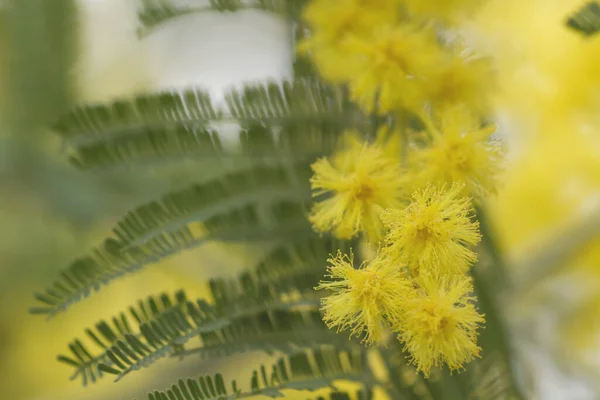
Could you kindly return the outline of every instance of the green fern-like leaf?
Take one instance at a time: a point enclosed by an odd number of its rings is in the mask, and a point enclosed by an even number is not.
[[[305,218],[306,204],[294,202],[281,202],[271,206],[259,207],[253,204],[222,214],[216,215],[203,221],[201,233],[195,232],[188,226],[155,235],[139,245],[131,246],[129,242],[116,238],[109,238],[89,256],[78,259],[66,268],[49,288],[42,293],[36,293],[35,297],[41,305],[31,308],[33,314],[43,314],[52,317],[92,294],[119,277],[136,272],[145,266],[185,250],[195,247],[212,240],[227,241],[252,241],[275,242],[310,234],[310,226]]]
[[[114,233],[118,239],[132,247],[142,244],[166,232],[175,231],[191,223],[205,222],[230,210],[242,208],[250,204],[266,206],[284,201],[307,201],[311,198],[308,183],[310,172],[306,165],[302,164],[291,172],[280,166],[259,166],[226,175],[204,184],[194,185],[183,190],[166,195],[161,200],[148,203],[127,214],[115,227]],[[296,182],[301,182],[301,187],[294,187],[291,173]]]
[[[247,310],[227,317],[201,318],[197,324],[192,322],[201,306],[206,310],[199,315],[212,315],[213,309],[200,300],[197,307],[190,302],[185,310],[174,308],[140,325],[141,336],[125,335],[124,339],[117,340],[112,346],[101,354],[87,361],[103,372],[114,374],[118,381],[132,372],[148,366],[166,356],[182,356],[194,354],[206,358],[216,358],[251,350],[258,350],[270,353],[276,351],[289,352],[302,347],[312,347],[318,344],[345,344],[337,336],[329,333],[323,324],[317,311],[318,302],[308,302],[280,303]],[[186,350],[183,345],[196,336],[200,337],[202,346]],[[346,348],[351,344],[346,342]]]
[[[303,308],[311,307],[312,311],[274,311],[257,314],[236,321],[225,328],[220,332],[199,335],[203,338],[203,345],[178,351],[173,355],[178,356],[198,356],[203,359],[209,359],[223,357],[242,352],[253,351],[262,351],[270,354],[277,351],[287,353],[292,352],[300,348],[309,348],[321,344],[334,344],[341,348],[354,346],[354,342],[348,340],[347,336],[338,335],[328,330],[323,323],[321,314],[316,310],[318,302],[311,304],[305,301],[297,303]]]
[[[227,390],[224,379],[221,374],[216,374],[214,378],[210,376],[202,376],[195,380],[189,378],[186,380],[180,379],[177,384],[172,385],[171,388],[164,391],[155,391],[148,394],[148,400],[168,400],[172,399],[195,400],[222,400],[239,398],[242,394],[238,388],[235,379],[231,383],[231,391]]]
[[[567,19],[566,24],[568,27],[578,32],[587,37],[597,34],[600,30],[600,4],[596,1],[590,1]]]
[[[336,146],[343,131],[336,124],[323,122],[298,125],[290,125],[275,129],[257,124],[241,127],[238,135],[239,149],[226,149],[217,131],[211,128],[193,128],[182,126],[171,128],[147,128],[141,135],[124,135],[110,140],[77,147],[76,150],[71,149],[69,159],[74,166],[81,169],[112,169],[130,166],[151,165],[179,162],[189,160],[196,162],[215,163],[246,163],[276,161],[283,159],[305,160],[309,161],[332,151]]]
[[[197,246],[209,240],[232,241],[271,241],[309,232],[309,225],[304,216],[305,210],[304,202],[310,199],[308,183],[309,169],[304,163],[298,167],[259,166],[233,173],[166,195],[162,199],[140,206],[120,220],[113,230],[114,237],[108,239],[89,256],[77,260],[66,269],[50,288],[35,296],[44,306],[34,308],[32,312],[54,315],[119,277],[137,271],[145,266],[183,250]]]
[[[249,305],[269,303],[287,295],[295,295],[304,298],[314,298],[318,295],[313,289],[318,280],[325,272],[326,261],[329,255],[334,253],[338,250],[348,252],[353,243],[333,239],[327,236],[319,237],[315,234],[290,243],[283,243],[274,247],[255,268],[240,274],[237,278],[231,279],[218,278],[210,280],[210,287],[216,310],[223,313],[229,313],[248,308]]]
[[[219,160],[225,157],[244,157],[254,159],[313,158],[330,150],[345,127],[350,126],[353,120],[352,115],[355,111],[344,109],[338,91],[316,80],[306,79],[293,82],[248,85],[240,90],[233,90],[226,95],[227,110],[217,109],[212,103],[207,93],[199,90],[142,95],[132,100],[122,100],[106,105],[86,105],[77,107],[58,122],[54,129],[63,137],[72,163],[81,168],[96,168],[171,160],[186,158]],[[239,149],[228,148],[222,143],[220,135],[215,131],[215,123],[232,122],[241,125]]]
[[[319,303],[318,293],[313,290],[316,281],[323,275],[328,254],[338,249],[347,250],[351,243],[338,241],[328,237],[320,238],[314,235],[274,247],[263,260],[250,270],[242,273],[235,279],[214,279],[209,282],[215,305],[209,305],[201,299],[191,304],[181,292],[172,299],[165,295],[139,303],[138,308],[129,308],[130,319],[123,313],[113,319],[114,330],[105,322],[98,323],[95,331],[87,329],[86,335],[103,350],[95,355],[76,338],[70,346],[72,357],[59,356],[60,360],[76,367],[74,378],[81,376],[84,382],[94,381],[105,372],[115,374],[120,378],[167,355],[180,355],[198,354],[203,357],[212,358],[249,350],[276,351],[288,352],[298,348],[323,343],[336,343],[341,347],[351,345],[346,336],[334,334],[326,329],[317,310]],[[203,345],[188,350],[183,346],[194,336],[200,336]],[[137,329],[130,328],[137,323]]]
[[[197,380],[188,379],[185,381],[181,379],[167,391],[155,391],[149,394],[149,400],[160,399],[232,399],[256,396],[283,397],[282,390],[315,390],[327,387],[333,387],[334,380],[341,380],[363,382],[369,378],[364,366],[361,351],[357,349],[351,351],[339,350],[329,346],[325,346],[306,351],[296,352],[277,360],[271,367],[269,372],[264,365],[253,372],[249,391],[238,390],[236,382],[232,382],[232,392],[227,391],[222,375],[218,375],[213,379],[209,377],[201,377]]]
[[[210,0],[208,5],[197,6],[189,5],[179,5],[167,0],[144,0],[142,8],[138,14],[142,27],[138,32],[142,35],[149,33],[152,29],[159,25],[178,17],[194,14],[213,11],[220,12],[233,12],[243,10],[259,10],[290,18],[294,20],[298,18],[300,11],[306,2],[305,0]]]
[[[334,391],[326,396],[320,396],[311,400],[373,400],[373,392],[368,390],[363,390],[361,389],[354,394],[354,397],[350,392]],[[410,397],[405,397],[408,399],[413,399]],[[418,400],[416,398],[412,400]]]
[[[181,291],[172,296],[164,294],[138,301],[136,306],[130,307],[127,315],[124,311],[111,319],[112,323],[102,320],[95,325],[95,329],[86,329],[85,333],[98,347],[107,350],[120,341],[134,340],[137,330],[131,328],[135,324],[141,325],[149,322],[174,308],[182,308],[187,302],[185,293]],[[84,345],[82,340],[76,339],[69,345],[70,355],[59,355],[58,360],[76,368],[71,380],[80,378],[85,386],[89,382],[93,383],[103,376],[103,371],[98,368],[99,363],[111,363],[105,352],[100,356],[93,356],[89,349]]]

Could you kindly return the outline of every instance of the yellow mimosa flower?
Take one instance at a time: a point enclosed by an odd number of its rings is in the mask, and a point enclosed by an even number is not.
[[[396,328],[399,332],[399,338],[410,355],[410,359],[423,374],[428,377],[432,368],[447,364],[451,371],[460,369],[463,365],[479,355],[480,349],[476,344],[477,330],[484,321],[483,315],[479,314],[473,304],[472,289],[470,278],[458,275],[451,278],[447,277],[440,278],[433,275],[426,274],[421,276],[416,280],[417,287],[415,296],[406,301],[405,312],[401,321]]]
[[[439,67],[442,63],[444,54],[438,42],[434,31],[417,24],[405,23],[400,25],[379,27],[371,37],[350,36],[347,42],[348,51],[360,55],[360,61],[356,74],[349,82],[352,99],[358,103],[366,112],[386,113],[403,108],[413,111],[420,111],[424,106],[427,95],[426,87],[435,74],[439,73]]]
[[[447,109],[457,105],[462,105],[482,115],[487,114],[490,110],[490,96],[494,83],[494,74],[491,61],[486,58],[479,57],[473,54],[464,47],[454,45],[451,49],[446,61],[440,68],[440,73],[432,77],[431,83],[428,87],[429,93],[429,100],[434,111]]]
[[[308,4],[303,13],[303,18],[311,28],[311,34],[298,44],[298,52],[309,54],[320,72],[325,78],[333,82],[339,82],[352,78],[356,72],[356,66],[359,61],[358,55],[348,51],[345,46],[345,41],[350,34],[359,35],[369,35],[374,28],[378,26],[397,23],[399,13],[399,0],[315,0]]]
[[[389,230],[386,239],[387,246],[383,252],[394,261],[406,263],[417,274],[428,273],[434,270],[438,273],[464,273],[476,259],[476,254],[471,248],[480,242],[479,223],[472,220],[473,209],[469,198],[461,197],[462,184],[455,184],[448,189],[430,186],[423,190],[417,190],[413,195],[412,203],[403,209],[395,209],[387,210],[382,216],[383,223]]]
[[[411,152],[411,158],[410,162],[414,180],[413,184],[417,187],[423,187],[430,183],[437,185],[446,183],[461,182],[465,184],[463,194],[473,196],[477,201],[496,191],[497,176],[501,169],[501,163],[503,159],[503,152],[499,142],[489,139],[496,129],[494,125],[482,126],[480,119],[464,107],[457,106],[443,110],[436,122],[424,116],[428,131],[431,137],[431,144],[427,147]]]
[[[319,232],[333,231],[334,235],[340,238],[349,238],[355,236],[360,231],[364,232],[369,240],[375,242],[383,236],[383,228],[379,215],[385,208],[395,208],[399,206],[402,192],[401,170],[396,158],[386,157],[381,146],[352,140],[349,147],[327,158],[318,159],[312,166],[314,173],[311,182],[313,197],[330,196],[322,200],[320,198],[314,205],[309,218],[315,230]]]
[[[390,327],[391,322],[399,320],[402,312],[402,300],[413,286],[404,276],[398,266],[394,265],[379,257],[368,263],[364,263],[356,270],[353,265],[354,257],[352,253],[348,256],[338,252],[337,256],[329,258],[328,276],[333,280],[323,281],[315,288],[319,290],[324,289],[333,292],[329,296],[322,299],[322,309],[324,313],[324,320],[330,328],[335,328],[339,331],[350,328],[351,335],[359,336],[364,334],[363,341],[369,344],[382,342],[386,332]]]

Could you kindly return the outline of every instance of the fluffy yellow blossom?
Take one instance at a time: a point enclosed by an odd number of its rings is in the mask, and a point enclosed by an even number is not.
[[[327,38],[332,42],[340,40],[348,33],[367,33],[377,25],[393,23],[397,22],[399,14],[399,6],[400,0],[312,0],[305,8],[303,12],[303,18],[311,27],[315,31]]]
[[[379,127],[376,133],[373,144],[381,150],[384,157],[391,159],[395,159],[399,163],[403,160],[401,159],[402,153],[402,135],[400,131],[391,129],[388,126],[384,125]],[[364,144],[364,140],[358,131],[350,130],[342,137],[341,147],[351,148],[351,147],[356,146],[360,147]]]
[[[484,322],[483,316],[478,313],[473,304],[472,289],[470,278],[460,275],[440,278],[433,275],[422,275],[416,281],[417,287],[415,296],[406,301],[406,310],[400,324],[395,328],[400,331],[399,338],[404,345],[405,350],[409,352],[411,360],[422,373],[427,377],[433,367],[442,366],[445,362],[451,370],[456,370],[479,355],[480,349],[476,343],[478,327]]]
[[[473,211],[470,199],[459,196],[464,185],[455,184],[449,189],[430,186],[423,190],[417,190],[413,195],[412,201],[407,208],[386,210],[382,217],[384,224],[389,230],[386,239],[386,247],[383,252],[394,262],[404,262],[417,274],[434,270],[442,274],[453,273],[464,273],[476,259],[476,254],[470,247],[476,245],[480,241],[479,224],[471,219]]]
[[[423,187],[430,183],[438,185],[444,183],[463,182],[465,186],[463,194],[473,196],[477,201],[496,190],[497,176],[500,170],[503,152],[499,142],[489,139],[496,129],[494,125],[481,126],[481,120],[464,107],[457,106],[443,110],[436,122],[423,115],[428,131],[431,137],[431,143],[428,147],[412,151],[410,163],[414,180],[413,184],[417,187]]]
[[[315,203],[309,217],[314,229],[319,232],[333,231],[334,235],[340,238],[349,238],[354,236],[360,231],[364,232],[369,240],[376,242],[383,235],[383,227],[379,217],[382,209],[400,207],[401,188],[402,184],[400,167],[396,158],[386,157],[381,146],[352,140],[349,147],[328,158],[321,158],[311,165],[314,173],[311,179],[311,185],[314,197],[330,196]]]
[[[449,50],[447,60],[440,67],[440,72],[432,77],[433,82],[429,87],[429,100],[433,110],[443,110],[458,105],[463,105],[477,113],[483,115],[488,114],[490,107],[490,95],[494,86],[495,79],[491,61],[489,59],[477,56],[462,45],[454,45]]]
[[[324,320],[330,328],[335,328],[339,331],[346,329],[350,329],[352,335],[360,336],[364,334],[363,341],[370,344],[381,342],[384,338],[386,330],[390,327],[391,321],[399,321],[402,310],[403,299],[412,287],[411,283],[405,279],[398,266],[394,265],[379,257],[368,263],[363,263],[359,269],[353,267],[354,257],[352,253],[348,256],[338,251],[337,257],[330,257],[327,277],[332,281],[322,281],[315,289],[324,289],[333,292],[329,296],[322,299],[322,309],[324,313]]]
[[[360,56],[360,61],[357,65],[357,71],[349,83],[352,98],[367,112],[387,113],[402,108],[414,111],[419,111],[423,108],[427,95],[427,88],[431,83],[432,77],[439,72],[439,66],[442,62],[444,54],[433,31],[412,23],[405,23],[395,26],[380,26],[371,37],[361,37],[353,36],[348,39],[347,44],[348,51]]]
[[[404,0],[403,2],[411,12],[442,21],[448,23],[454,24],[461,21],[471,13],[475,11],[479,5],[483,3],[483,0]]]
[[[385,24],[392,24],[398,21],[399,0],[313,0],[306,7],[303,13],[303,18],[312,29],[311,35],[300,42],[297,50],[302,53],[309,53],[321,74],[327,79],[334,82],[344,81],[355,75],[358,55],[345,50],[345,40],[350,34],[359,35],[369,35],[373,28]]]

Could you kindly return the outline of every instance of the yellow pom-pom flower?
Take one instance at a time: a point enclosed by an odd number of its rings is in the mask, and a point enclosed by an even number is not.
[[[494,125],[481,126],[481,120],[464,107],[458,106],[443,110],[440,115],[437,124],[426,116],[422,116],[432,140],[430,146],[411,152],[410,163],[412,172],[413,184],[416,188],[425,186],[430,183],[437,185],[442,184],[451,184],[455,182],[462,182],[466,185],[462,194],[472,196],[478,201],[495,191],[503,157],[503,152],[499,142],[489,139],[496,129]]]
[[[303,20],[307,22],[314,31],[326,38],[332,43],[341,40],[349,33],[361,34],[370,32],[376,26],[383,24],[388,24],[397,22],[399,14],[399,6],[400,0],[311,0],[303,11]]]
[[[303,13],[303,19],[311,28],[311,35],[301,41],[297,49],[300,53],[309,54],[320,72],[325,78],[333,82],[344,81],[351,78],[356,73],[357,55],[346,50],[345,41],[349,35],[369,35],[374,27],[384,25],[397,23],[399,13],[399,0],[313,0],[306,7]]]
[[[484,321],[483,316],[478,313],[473,304],[472,289],[470,278],[458,275],[451,278],[447,277],[440,278],[433,275],[422,275],[416,281],[417,289],[413,298],[406,300],[406,309],[402,319],[396,328],[400,332],[399,339],[404,345],[405,350],[409,352],[411,360],[424,375],[428,377],[432,368],[447,364],[451,371],[460,369],[463,365],[479,355],[480,349],[477,345],[477,330]]]
[[[453,273],[464,273],[476,259],[476,254],[470,247],[475,245],[480,241],[479,226],[478,222],[471,219],[473,211],[469,198],[461,197],[462,184],[455,184],[448,189],[430,186],[423,190],[418,190],[413,194],[412,201],[406,208],[386,210],[382,215],[383,224],[389,229],[386,239],[386,247],[383,252],[393,261],[405,263],[418,275],[423,272],[428,273],[434,270],[438,273],[444,274]]]
[[[375,242],[383,236],[383,226],[380,219],[381,212],[387,208],[399,207],[402,190],[401,170],[397,158],[386,156],[383,147],[376,144],[368,144],[361,141],[352,140],[349,147],[327,158],[318,159],[312,166],[314,174],[310,181],[314,197],[330,196],[315,203],[308,218],[317,232],[332,231],[336,237],[345,239],[353,237],[360,231],[364,232],[370,241]]]
[[[486,115],[490,109],[490,95],[494,86],[495,80],[491,60],[477,56],[460,44],[451,46],[447,59],[440,67],[440,73],[432,77],[432,82],[429,86],[429,100],[433,110],[443,110],[458,105],[465,106],[481,115]]]
[[[422,109],[425,103],[427,95],[427,85],[431,84],[432,77],[439,72],[439,67],[443,60],[444,55],[434,32],[420,25],[409,23],[405,23],[400,25],[379,27],[371,37],[361,37],[353,36],[348,39],[347,44],[348,51],[360,56],[356,76],[348,81],[352,99],[358,103],[366,112],[386,113],[400,109],[407,109],[413,111],[418,111]]]
[[[348,256],[338,251],[337,257],[330,257],[327,277],[332,281],[322,281],[315,289],[323,289],[333,292],[329,296],[322,299],[322,309],[324,313],[324,320],[329,328],[337,328],[338,332],[345,329],[349,329],[352,335],[360,336],[364,334],[363,341],[368,344],[378,343],[384,340],[386,331],[391,327],[392,322],[399,320],[402,312],[403,299],[412,288],[412,284],[405,279],[400,269],[396,266],[379,257],[368,263],[363,263],[359,269],[353,267],[354,257],[352,253]]]

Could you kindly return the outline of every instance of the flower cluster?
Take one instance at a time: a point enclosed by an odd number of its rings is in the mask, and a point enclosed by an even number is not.
[[[472,220],[469,198],[457,198],[463,185],[455,184],[448,190],[431,187],[415,192],[413,199],[407,206],[383,211],[381,218],[383,225],[388,228],[383,247],[374,259],[355,268],[353,255],[347,256],[340,254],[329,259],[328,280],[320,283],[317,288],[332,292],[323,301],[324,320],[330,328],[349,329],[354,336],[363,334],[363,341],[370,344],[384,342],[386,332],[396,332],[419,370],[428,376],[432,367],[447,364],[450,369],[457,369],[480,353],[476,343],[477,329],[484,319],[473,306],[472,287],[468,269],[477,258],[471,247],[479,242],[478,222]]]
[[[382,218],[389,231],[386,238],[387,244],[383,251],[394,263],[403,263],[411,267],[417,276],[422,270],[428,272],[433,271],[445,275],[449,273],[464,273],[476,259],[476,254],[471,248],[479,242],[478,222],[472,220],[471,205],[468,198],[458,198],[463,185],[455,184],[447,191],[430,186],[423,190],[419,190],[414,193],[412,201],[406,208],[394,209],[388,209],[382,214]]]
[[[319,197],[325,194],[332,194],[329,198],[316,203],[309,218],[317,232],[333,231],[337,237],[346,239],[356,235],[360,231],[364,232],[370,240],[376,241],[381,238],[383,227],[379,217],[381,209],[399,207],[402,183],[400,179],[401,173],[400,167],[394,158],[385,155],[381,146],[352,141],[348,147],[336,154],[332,160],[323,157],[312,165],[314,175],[311,180],[314,196]]]
[[[458,40],[450,41],[442,39],[437,29],[439,24],[429,19],[434,9],[440,11],[439,21],[455,20],[465,9],[466,3],[480,2],[475,0],[416,1],[386,0],[313,0],[306,8],[305,19],[312,29],[311,35],[300,44],[298,50],[311,56],[323,77],[333,82],[347,84],[353,100],[367,112],[384,114],[401,109],[421,115],[428,109],[457,104],[463,104],[476,111],[487,111],[489,86],[480,83],[492,81],[493,72],[489,60],[474,55]]]
[[[492,70],[488,61],[474,56],[459,40],[449,41],[439,28],[455,24],[479,2],[474,0],[434,1],[384,0],[313,0],[306,9],[305,18],[311,28],[311,34],[299,46],[299,51],[310,55],[322,76],[329,81],[347,86],[351,98],[367,115],[385,115],[395,128],[381,127],[375,141],[363,140],[359,132],[349,131],[338,152],[314,162],[311,183],[315,202],[309,218],[316,232],[329,232],[342,239],[360,236],[379,248],[375,258],[354,266],[354,255],[337,254],[329,259],[328,276],[316,289],[329,291],[322,301],[324,320],[331,329],[348,330],[368,344],[383,343],[391,333],[396,333],[417,369],[428,377],[432,368],[446,365],[453,371],[478,356],[477,333],[484,319],[474,306],[473,290],[469,270],[477,258],[474,248],[481,239],[473,206],[495,191],[502,153],[500,146],[490,138],[496,127],[485,123]]]

